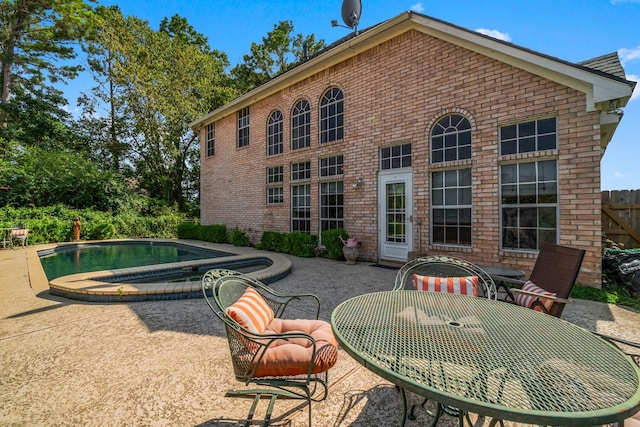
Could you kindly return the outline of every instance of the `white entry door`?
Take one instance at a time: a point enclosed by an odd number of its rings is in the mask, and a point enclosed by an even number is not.
[[[412,171],[386,171],[379,174],[379,199],[380,203],[379,212],[379,237],[380,259],[385,260],[404,261],[408,260],[408,252],[412,250],[412,225],[411,220],[412,210]]]

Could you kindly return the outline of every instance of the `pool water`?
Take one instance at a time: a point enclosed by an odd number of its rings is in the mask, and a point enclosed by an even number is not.
[[[230,253],[170,242],[138,241],[134,242],[108,242],[72,245],[59,246],[50,251],[40,252],[40,260],[45,273],[49,281],[59,277],[80,273],[136,267],[222,257],[234,255]]]

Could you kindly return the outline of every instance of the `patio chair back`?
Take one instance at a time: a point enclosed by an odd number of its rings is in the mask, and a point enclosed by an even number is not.
[[[425,276],[443,278],[452,278],[473,276],[478,277],[477,296],[497,300],[497,295],[495,283],[489,274],[479,267],[467,261],[449,256],[443,256],[435,255],[414,259],[404,264],[397,273],[393,290],[414,289],[413,280],[414,274]]]
[[[254,397],[254,407],[264,396],[272,399],[263,425],[268,425],[275,401],[278,397],[306,400],[309,406],[309,425],[311,425],[311,401],[325,400],[328,392],[328,370],[336,361],[338,352],[337,345],[329,324],[318,319],[320,307],[318,297],[310,294],[287,295],[276,292],[258,280],[239,272],[222,269],[213,269],[204,274],[202,281],[202,291],[206,302],[213,312],[224,324],[236,379],[246,385],[253,384],[261,387],[253,389],[229,390],[227,396]],[[260,296],[273,312],[266,324],[265,330],[257,332],[233,316],[228,308],[243,311],[247,305],[254,309],[254,301],[260,301],[258,312],[249,311],[251,325],[266,312]],[[294,301],[302,301],[304,311],[315,313],[315,319],[302,319],[290,320],[282,319],[286,309]],[[254,416],[252,408],[249,419]],[[257,298],[253,290],[259,294]]]
[[[573,287],[576,281],[585,254],[585,250],[553,244],[545,244],[540,251],[538,255],[532,271],[529,280],[538,286],[549,292],[555,293],[559,298],[566,299],[570,296]],[[566,304],[553,304],[548,313],[560,318]]]
[[[584,256],[585,252],[584,249],[579,249],[547,243],[541,249],[529,277],[531,281],[545,290],[557,294],[559,298],[568,298],[578,277]]]

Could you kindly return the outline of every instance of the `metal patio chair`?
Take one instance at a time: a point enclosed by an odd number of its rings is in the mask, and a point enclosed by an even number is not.
[[[310,294],[288,295],[277,293],[259,281],[239,272],[222,269],[213,269],[204,274],[202,281],[202,291],[207,303],[215,315],[224,323],[236,379],[246,385],[253,384],[260,388],[227,391],[226,396],[255,398],[245,425],[250,425],[258,403],[262,397],[271,398],[263,424],[268,426],[277,397],[306,400],[309,408],[309,426],[312,422],[311,401],[324,401],[328,392],[328,370],[337,362],[338,346],[329,323],[318,319],[320,306],[318,298]],[[285,311],[293,301],[306,302],[315,313],[315,319],[283,319]]]
[[[396,275],[395,284],[393,290],[416,289],[414,283],[414,275],[426,277],[452,278],[463,277],[477,277],[477,296],[495,300],[497,297],[496,286],[491,276],[481,268],[471,263],[461,259],[448,256],[433,255],[416,259],[409,261],[402,266]]]
[[[449,256],[434,255],[415,259],[407,262],[400,269],[396,275],[394,291],[420,289],[419,290],[445,292],[463,294],[497,300],[496,286],[491,276],[481,268],[465,260]],[[464,425],[464,417],[468,415],[454,407],[438,403],[435,414],[425,406],[430,400],[426,398],[418,405],[413,405],[407,415],[410,420],[416,420],[416,409],[420,408],[433,418],[431,426],[435,426],[443,413],[459,418],[460,425]],[[469,283],[469,279],[475,280],[475,293],[470,293],[464,286]],[[404,403],[406,401],[406,391],[400,389]]]
[[[575,283],[585,254],[585,250],[553,244],[545,244],[539,252],[534,267],[528,280],[521,280],[493,275],[493,279],[497,284],[498,290],[503,289],[505,293],[504,301],[519,304],[560,318],[565,306],[569,302],[568,298]]]

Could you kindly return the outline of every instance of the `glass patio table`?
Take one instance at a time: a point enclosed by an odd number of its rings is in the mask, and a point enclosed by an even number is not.
[[[599,425],[620,421],[640,410],[640,371],[633,361],[616,347],[588,331],[558,318],[512,304],[467,296],[407,290],[381,292],[362,295],[343,302],[332,312],[331,321],[335,335],[345,351],[365,367],[401,388],[403,399],[403,426],[407,415],[406,389],[445,406],[494,418],[492,424],[501,419],[540,425]]]

